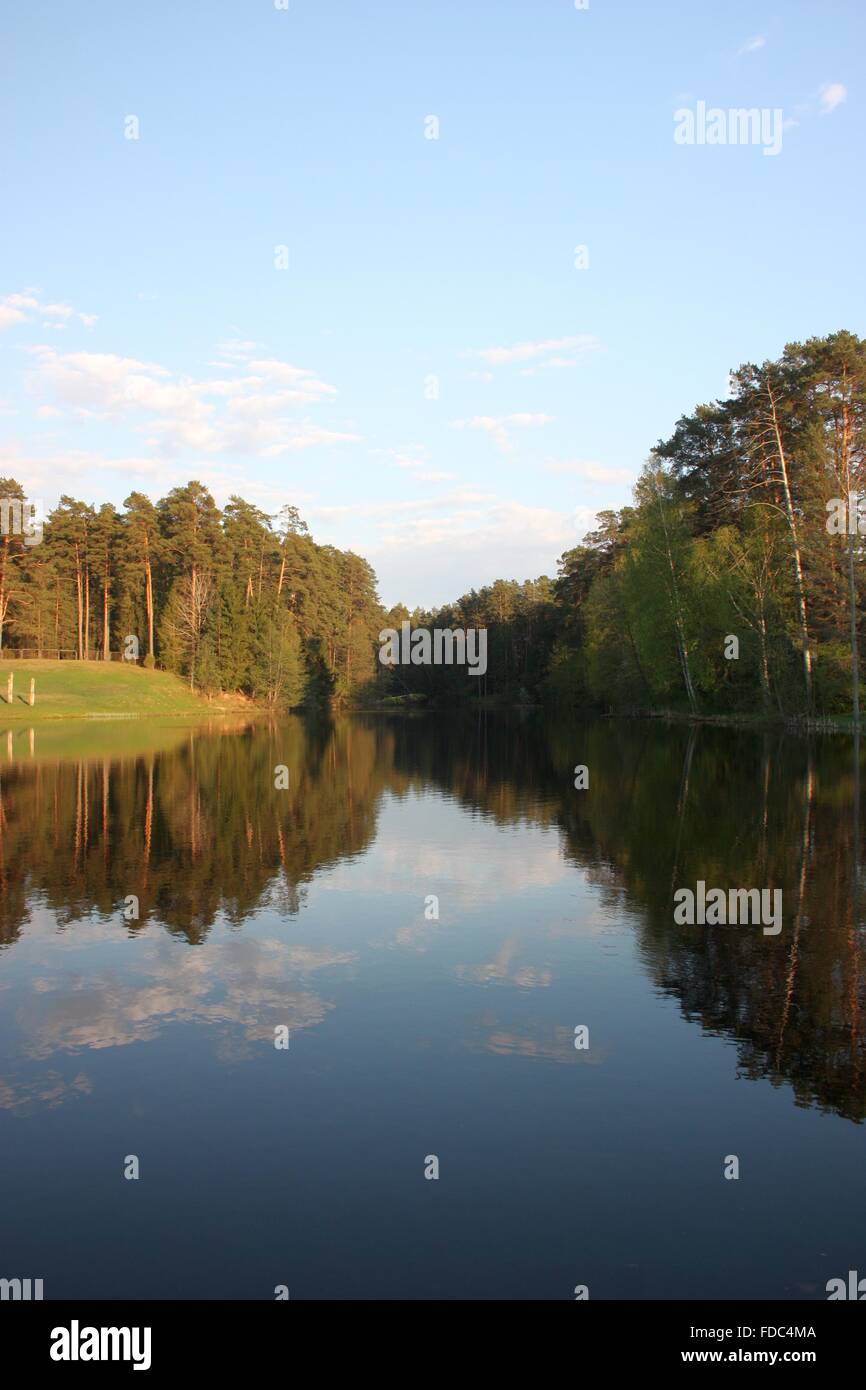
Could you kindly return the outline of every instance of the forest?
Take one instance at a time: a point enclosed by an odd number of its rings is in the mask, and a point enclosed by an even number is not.
[[[286,505],[275,518],[235,495],[221,511],[206,487],[193,480],[154,503],[139,491],[129,494],[120,513],[108,502],[97,507],[65,495],[44,521],[38,545],[5,525],[0,550],[0,649],[35,656],[106,660],[125,657],[127,637],[135,637],[141,662],[176,672],[204,694],[235,690],[262,704],[287,707],[347,701],[375,672],[374,638],[380,613],[373,571],[359,555],[315,544],[295,507]],[[0,478],[0,498],[24,498],[18,482]]]
[[[496,580],[435,611],[382,608],[370,564],[356,554],[315,543],[296,508],[288,504],[274,517],[234,495],[221,511],[204,485],[192,481],[156,502],[133,491],[119,513],[110,503],[95,506],[64,495],[45,521],[42,542],[30,546],[5,523],[0,548],[0,653],[106,659],[121,656],[127,635],[139,638],[141,661],[176,672],[204,694],[235,690],[267,705],[545,703],[574,708],[792,717],[859,714],[863,538],[855,495],[866,492],[866,341],[844,331],[787,346],[779,359],[736,369],[727,399],[698,406],[650,451],[629,506],[599,513],[596,529],[560,558],[556,578]],[[380,632],[408,619],[414,628],[487,628],[487,673],[473,682],[460,666],[384,666],[377,660]],[[24,498],[16,480],[0,478],[0,498]]]
[[[845,331],[787,346],[779,360],[745,365],[732,372],[729,398],[698,406],[651,450],[628,507],[598,514],[596,529],[560,558],[556,579],[494,583],[433,614],[411,616],[431,626],[488,626],[488,677],[472,684],[456,668],[396,668],[395,683],[428,696],[447,691],[447,698],[478,693],[514,701],[539,700],[569,707],[632,711],[682,711],[693,715],[758,714],[786,718],[850,714],[859,723],[861,666],[860,635],[866,517],[858,514],[857,495],[866,496],[866,342]]]

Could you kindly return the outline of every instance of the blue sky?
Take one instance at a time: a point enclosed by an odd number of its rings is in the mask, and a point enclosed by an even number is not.
[[[135,487],[155,497],[193,476],[210,485],[220,505],[235,491],[273,513],[286,501],[298,505],[318,540],[356,549],[375,565],[384,602],[433,605],[493,579],[554,574],[559,553],[579,541],[599,508],[623,505],[649,448],[694,404],[726,393],[729,368],[778,354],[787,341],[844,328],[864,332],[862,105],[855,67],[866,46],[866,7],[858,0],[699,3],[695,0],[593,0],[581,11],[569,0],[287,0],[149,0],[149,4],[46,1],[7,9],[2,21],[0,289],[0,468],[50,508],[62,493],[119,503]],[[767,156],[760,144],[676,144],[674,111],[706,106],[781,109],[784,122],[781,151]],[[588,268],[576,268],[577,246],[587,247]]]

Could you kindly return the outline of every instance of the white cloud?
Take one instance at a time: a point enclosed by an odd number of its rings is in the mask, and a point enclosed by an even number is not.
[[[270,359],[251,361],[245,374],[234,378],[199,381],[175,376],[161,365],[111,354],[79,352],[63,354],[53,347],[41,345],[31,350],[37,361],[30,386],[71,406],[82,419],[130,419],[137,431],[147,434],[149,444],[170,455],[186,449],[207,454],[232,452],[269,458],[317,445],[357,440],[355,432],[329,429],[289,417],[298,407],[311,405],[336,394],[334,387],[318,379],[312,371]]]
[[[593,335],[583,334],[564,338],[532,342],[524,342],[505,347],[493,347],[471,352],[467,355],[480,358],[493,365],[500,365],[525,362],[552,352],[571,349],[585,350],[596,349],[600,346],[599,340]]]
[[[328,519],[347,517],[371,519],[379,531],[390,532],[397,526],[401,536],[405,527],[414,525],[413,516],[423,519],[425,525],[440,514],[445,514],[447,527],[453,528],[457,519],[466,520],[481,515],[476,509],[494,501],[496,495],[482,492],[470,484],[437,497],[431,497],[362,503],[315,504],[309,509],[310,515]]]
[[[0,302],[0,328],[4,328],[21,321],[25,320],[25,314],[6,300]]]
[[[441,482],[454,480],[456,475],[451,472],[430,469],[427,452],[422,446],[410,446],[407,450],[375,448],[367,451],[370,456],[387,459],[389,466],[409,472],[420,482]]]
[[[428,607],[449,601],[496,578],[534,578],[544,573],[555,576],[557,558],[567,549],[574,547],[595,524],[596,508],[583,506],[569,512],[510,501],[470,487],[408,505],[380,504],[370,509],[382,539],[366,546],[364,552],[376,570],[385,604],[401,600],[412,606],[420,601]]]
[[[513,428],[541,427],[551,422],[553,417],[539,413],[517,412],[504,416],[497,417],[487,416],[476,416],[466,420],[454,420],[451,426],[458,429],[480,429],[490,434],[500,449],[507,452],[512,446],[509,431]]]
[[[282,384],[310,399],[320,396],[337,394],[335,388],[317,380],[311,371],[268,358],[267,360],[253,360],[247,363],[248,380],[259,380],[270,383]]]
[[[52,302],[44,303],[32,292],[10,294],[0,299],[0,329],[22,322],[31,322],[44,315],[43,326],[54,328],[63,328],[70,320],[77,319],[88,329],[97,322],[97,315],[78,312],[63,302]]]
[[[167,471],[164,462],[147,456],[128,456],[109,458],[91,451],[70,449],[46,454],[29,454],[14,444],[6,444],[0,450],[0,473],[16,478],[30,495],[46,499],[57,499],[61,493],[69,489],[71,479],[100,476],[106,473],[121,474],[125,479],[154,478],[161,484],[166,480],[169,486],[186,481],[190,475],[188,470],[178,470],[179,476],[174,480]]]
[[[158,496],[194,477],[208,488],[219,506],[224,505],[232,494],[241,494],[264,510],[275,513],[286,501],[285,485],[251,477],[249,467],[229,461],[216,466],[208,459],[169,460],[155,455],[126,455],[111,457],[91,450],[65,449],[37,454],[16,443],[0,444],[0,475],[13,477],[21,483],[28,495],[42,499],[50,510],[64,491],[74,489],[87,496],[109,476],[119,478],[124,494],[136,487]],[[292,501],[305,508],[312,500],[311,494],[299,490],[292,484]]]
[[[740,55],[756,51],[765,46],[767,38],[763,35],[756,35],[749,39],[739,48],[738,53]]]
[[[221,341],[217,346],[217,353],[220,358],[226,359],[233,363],[246,360],[261,345],[254,341],[233,338]]]
[[[389,457],[392,466],[405,470],[416,471],[425,466],[425,460],[412,454],[393,450],[370,450],[371,454],[383,454]]]
[[[847,89],[841,82],[824,84],[819,90],[820,114],[827,115],[833,112],[837,107],[845,102],[847,98]]]

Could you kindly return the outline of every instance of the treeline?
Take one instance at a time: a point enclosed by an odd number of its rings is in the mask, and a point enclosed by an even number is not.
[[[412,615],[413,625],[488,625],[488,675],[481,681],[453,668],[396,668],[392,685],[449,701],[484,694],[510,700],[527,696],[576,706],[641,710],[680,709],[694,713],[859,714],[864,543],[849,494],[866,493],[866,343],[849,332],[788,345],[779,360],[743,366],[732,374],[730,398],[698,407],[652,450],[629,507],[600,513],[596,530],[560,558],[557,580],[495,584],[434,613]]]
[[[629,507],[599,513],[597,529],[561,557],[556,580],[497,581],[434,611],[380,608],[373,569],[355,553],[316,544],[292,505],[273,517],[235,495],[221,512],[198,481],[176,488],[156,504],[134,491],[121,511],[64,497],[45,523],[42,543],[30,545],[8,525],[8,500],[24,497],[16,481],[0,478],[0,499],[6,499],[0,559],[0,646],[89,658],[122,655],[126,636],[136,635],[145,664],[160,664],[206,692],[237,691],[272,705],[414,701],[448,707],[481,698],[509,703],[548,702],[574,707],[794,716],[852,714],[859,721],[864,542],[853,494],[866,494],[866,343],[848,331],[787,346],[780,360],[742,366],[732,374],[730,398],[699,406],[651,451]],[[486,629],[486,673],[471,675],[464,665],[383,665],[377,660],[379,631],[408,621],[413,628]]]
[[[80,659],[124,657],[137,648],[126,641],[133,636],[142,662],[176,671],[202,692],[238,691],[257,701],[288,706],[346,700],[375,675],[375,642],[381,614],[373,571],[362,557],[314,542],[296,508],[287,504],[275,518],[235,495],[220,512],[207,488],[193,480],[154,503],[140,492],[132,492],[120,513],[111,503],[96,507],[65,495],[47,518],[38,544],[11,524],[11,499],[25,499],[17,481],[0,478],[0,498],[6,499],[0,559],[0,652],[16,647],[38,656],[66,655]]]

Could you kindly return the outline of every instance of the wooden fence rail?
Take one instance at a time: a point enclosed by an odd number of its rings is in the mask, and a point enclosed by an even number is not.
[[[26,660],[37,659],[60,660],[85,660],[91,662],[100,663],[104,661],[102,654],[91,654],[84,658],[79,658],[76,649],[36,648],[11,648],[3,647],[0,651],[0,660]],[[122,661],[126,660],[122,652],[109,652],[109,661]],[[142,664],[142,658],[137,661],[127,661],[127,664]]]

